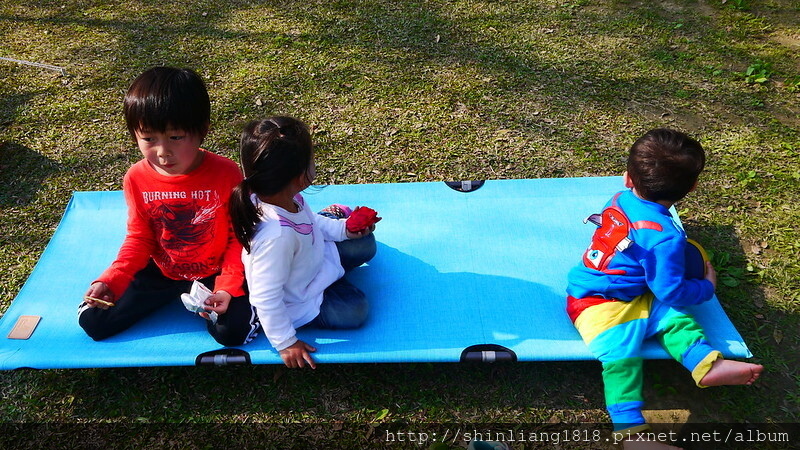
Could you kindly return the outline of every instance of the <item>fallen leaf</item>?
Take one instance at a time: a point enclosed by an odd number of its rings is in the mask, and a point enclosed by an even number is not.
[[[774,339],[777,344],[780,344],[783,338],[783,332],[780,330],[776,328],[773,332],[773,337]]]
[[[377,421],[381,421],[388,416],[389,412],[389,410],[387,409],[382,409],[376,417],[375,420]]]

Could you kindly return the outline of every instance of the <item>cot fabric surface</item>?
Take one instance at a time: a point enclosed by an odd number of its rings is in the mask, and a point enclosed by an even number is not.
[[[347,278],[366,292],[372,306],[366,325],[356,330],[300,329],[298,336],[318,348],[314,356],[319,363],[412,362],[459,362],[465,357],[512,359],[520,361],[589,360],[593,358],[564,311],[566,276],[587,245],[595,226],[582,222],[588,215],[598,212],[606,200],[623,186],[620,177],[591,178],[490,180],[473,192],[460,192],[440,182],[389,184],[335,185],[307,190],[303,196],[316,211],[332,203],[371,206],[383,217],[377,228],[378,254],[370,263],[351,272]],[[185,310],[179,300],[120,334],[101,342],[93,342],[76,323],[77,305],[90,282],[113,260],[125,233],[126,208],[121,191],[74,193],[59,226],[23,288],[0,320],[0,369],[172,366],[241,361],[257,364],[282,364],[281,359],[261,333],[253,343],[213,356],[222,348],[207,334],[203,320]],[[692,310],[713,344],[728,357],[751,357],[749,350],[715,298]],[[20,315],[42,316],[29,340],[6,338]],[[645,344],[644,356],[651,359],[669,358],[654,340]]]

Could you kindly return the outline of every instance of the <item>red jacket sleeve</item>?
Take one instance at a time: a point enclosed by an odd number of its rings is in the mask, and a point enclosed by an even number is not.
[[[96,281],[104,282],[118,299],[124,293],[136,273],[146,267],[157,244],[152,228],[147,217],[139,209],[135,200],[139,194],[139,189],[131,180],[131,168],[123,180],[123,190],[128,209],[127,233],[118,253],[116,260],[100,276]]]

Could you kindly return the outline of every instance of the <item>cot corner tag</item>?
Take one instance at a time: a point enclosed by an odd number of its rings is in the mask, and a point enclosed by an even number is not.
[[[41,316],[29,315],[21,315],[17,320],[7,337],[11,339],[25,340],[29,339],[41,319]]]

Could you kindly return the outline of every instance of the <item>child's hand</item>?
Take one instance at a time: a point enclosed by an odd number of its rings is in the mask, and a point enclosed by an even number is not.
[[[375,229],[375,225],[373,225],[359,232],[356,232],[346,231],[346,235],[348,239],[357,239],[362,238],[372,233]]]
[[[213,311],[220,315],[224,314],[228,308],[232,297],[227,291],[220,290],[215,293],[206,299],[204,303],[207,311]],[[207,319],[209,318],[207,312],[198,314]]]
[[[115,303],[115,297],[113,293],[104,282],[97,281],[93,283],[84,295],[84,302],[90,307],[97,307],[103,309],[107,309]],[[102,302],[97,300],[102,300]]]
[[[716,290],[717,282],[717,277],[716,272],[711,262],[707,260],[706,265],[706,270],[705,279],[711,282],[715,290]]]
[[[306,362],[313,370],[317,367],[309,352],[315,352],[316,348],[308,344],[301,340],[297,340],[294,344],[279,352],[286,366],[290,368],[303,368]]]
[[[378,217],[376,211],[367,207],[357,207],[350,215],[346,222],[346,234],[349,239],[361,238],[370,234],[375,228],[375,224],[381,220],[381,217]]]

